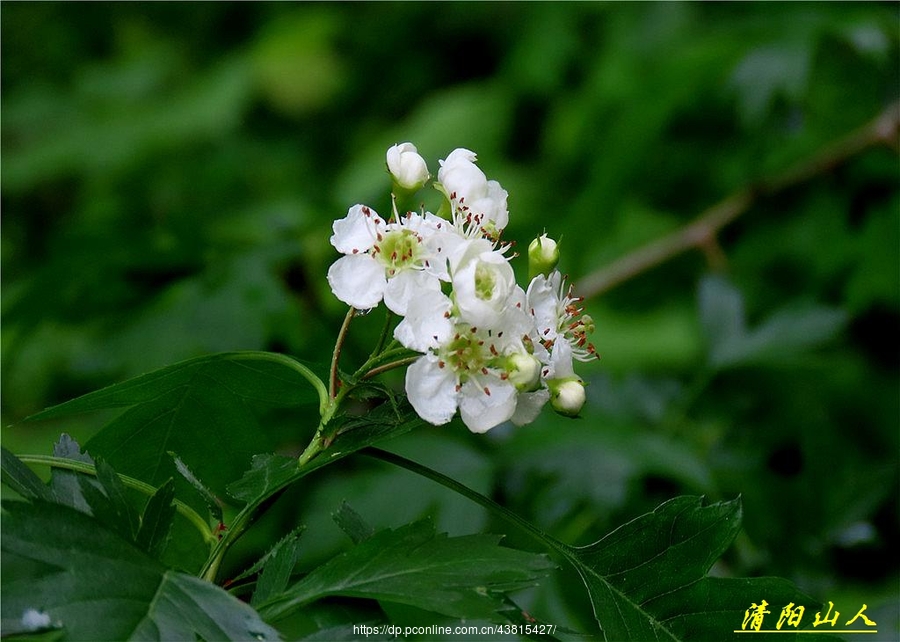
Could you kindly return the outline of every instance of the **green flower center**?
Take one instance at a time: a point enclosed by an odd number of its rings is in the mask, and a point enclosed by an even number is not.
[[[484,300],[490,300],[493,296],[496,283],[496,275],[494,271],[484,264],[480,264],[476,267],[475,274],[475,293],[478,298]]]
[[[420,239],[413,231],[406,229],[399,229],[386,232],[374,247],[375,255],[387,269],[389,275],[392,276],[398,271],[415,265],[420,257]]]

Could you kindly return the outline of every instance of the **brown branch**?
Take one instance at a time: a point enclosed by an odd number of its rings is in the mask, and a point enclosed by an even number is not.
[[[897,150],[900,127],[900,102],[893,104],[872,121],[834,142],[825,146],[808,158],[794,165],[775,177],[741,189],[704,211],[690,223],[676,231],[647,244],[582,278],[576,286],[576,291],[585,298],[591,298],[607,291],[635,276],[691,249],[701,249],[721,260],[720,249],[716,238],[719,231],[744,213],[760,198],[769,197],[833,169],[870,147],[884,144]]]

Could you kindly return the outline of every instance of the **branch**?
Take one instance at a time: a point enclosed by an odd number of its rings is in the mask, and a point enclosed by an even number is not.
[[[770,179],[742,188],[703,212],[689,224],[626,255],[582,278],[577,284],[576,291],[587,299],[606,292],[635,276],[691,249],[702,249],[714,264],[722,262],[723,255],[716,238],[719,231],[744,213],[761,198],[770,197],[837,167],[868,148],[881,145],[897,148],[900,129],[900,102],[891,105],[877,117],[862,127],[823,147],[810,157],[792,166],[782,173]]]

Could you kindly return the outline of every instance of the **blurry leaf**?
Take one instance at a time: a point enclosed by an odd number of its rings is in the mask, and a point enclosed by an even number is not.
[[[166,569],[131,544],[101,526],[89,516],[68,507],[43,503],[4,502],[5,515],[2,524],[2,614],[5,635],[15,632],[6,624],[19,622],[26,609],[39,608],[64,627],[69,639],[112,640],[117,639],[173,640],[178,639],[279,639],[278,633],[262,621],[252,609],[213,584],[185,574]]]
[[[783,96],[795,103],[800,99],[807,85],[812,55],[812,41],[799,41],[790,43],[777,43],[756,48],[748,53],[734,70],[731,81],[739,96],[740,113],[745,122],[756,124],[766,116],[769,107],[776,98]]]
[[[173,503],[175,490],[173,481],[169,480],[154,493],[148,501],[142,515],[140,527],[135,539],[137,546],[147,552],[150,556],[158,559],[165,547],[171,530],[175,513],[175,507]]]
[[[223,521],[222,509],[218,499],[212,493],[191,471],[188,467],[175,453],[169,452],[168,454],[172,457],[177,471],[182,475],[201,496],[206,503],[213,518],[219,522]]]
[[[250,603],[255,607],[282,593],[287,587],[300,553],[300,530],[295,529],[276,544],[267,554]]]
[[[332,514],[334,521],[351,540],[354,544],[358,544],[370,538],[375,532],[373,528],[364,520],[362,516],[350,507],[345,501],[336,512]]]
[[[26,499],[38,499],[49,501],[53,498],[52,492],[42,480],[26,465],[15,455],[4,447],[0,446],[0,454],[2,454],[2,468],[0,468],[3,483]]]
[[[743,298],[739,291],[720,276],[707,276],[700,282],[699,295],[700,319],[707,333],[709,341],[709,364],[716,368],[769,361],[777,361],[816,346],[834,337],[846,325],[847,315],[842,311],[822,306],[809,306],[797,309],[784,309],[773,314],[753,330],[746,329]]]
[[[102,456],[120,472],[157,485],[176,474],[175,467],[166,453],[173,450],[204,479],[214,491],[219,491],[243,469],[253,452],[257,452],[264,438],[253,411],[258,405],[282,407],[298,405],[311,400],[309,370],[289,357],[269,353],[245,352],[206,356],[186,361],[86,395],[34,415],[30,420],[42,420],[101,409],[128,406],[132,407],[102,429],[86,446],[93,454]]]
[[[131,166],[151,153],[169,148],[184,146],[186,141],[201,141],[221,135],[237,126],[250,97],[252,77],[244,60],[234,57],[225,59],[192,82],[157,94],[155,99],[137,101],[132,104],[115,104],[116,109],[88,109],[71,99],[67,100],[71,113],[66,118],[47,124],[39,133],[40,137],[27,146],[12,149],[5,153],[4,189],[19,192],[68,172],[93,173]],[[13,101],[9,109],[25,111],[26,106]]]
[[[312,12],[306,10],[270,22],[267,29],[261,33],[252,52],[253,68],[259,84],[266,97],[277,110],[289,115],[301,115],[315,110],[327,104],[344,83],[345,74],[343,65],[338,55],[338,48],[334,40],[339,28],[335,22],[333,13],[324,11]]]
[[[543,556],[498,546],[500,536],[476,535],[449,538],[445,535],[437,535],[430,520],[424,520],[393,530],[383,531],[312,571],[279,597],[260,607],[261,612],[269,619],[279,618],[300,607],[326,596],[364,597],[402,603],[460,618],[493,618],[504,605],[502,593],[533,585],[553,567]]]

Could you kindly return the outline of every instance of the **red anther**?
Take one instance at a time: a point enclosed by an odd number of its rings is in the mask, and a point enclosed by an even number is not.
[[[490,351],[494,356],[498,356],[499,354],[494,345],[492,343],[490,346]]]
[[[439,368],[444,368],[446,364],[445,363],[444,361],[440,360],[439,359],[438,364]]]
[[[352,254],[356,254],[360,251],[356,248],[353,248],[352,250]]]
[[[383,236],[379,231],[376,235],[376,237],[379,242],[382,241],[383,241]]]
[[[486,375],[489,374],[487,369],[486,367],[482,367],[481,370],[482,374]]]
[[[483,389],[484,393],[488,396],[492,395],[488,387],[486,385]]]
[[[455,391],[460,393],[462,386],[461,384],[457,384],[455,387]]]
[[[479,347],[480,346],[483,346],[485,342],[486,341],[482,340],[478,342]]]
[[[477,331],[477,327],[471,327],[470,330],[470,332],[475,333]]]

